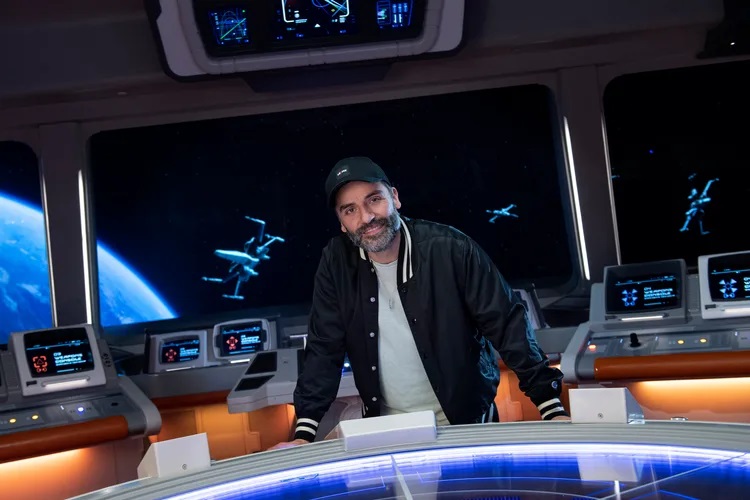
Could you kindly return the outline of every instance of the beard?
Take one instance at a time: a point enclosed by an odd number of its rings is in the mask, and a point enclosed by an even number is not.
[[[346,234],[355,245],[370,253],[377,253],[386,250],[392,243],[396,237],[400,228],[401,221],[398,212],[394,210],[392,214],[385,218],[378,218],[374,219],[369,223],[358,228],[356,232],[347,231]],[[371,229],[381,227],[383,228],[380,232],[372,236],[365,235],[365,232]]]

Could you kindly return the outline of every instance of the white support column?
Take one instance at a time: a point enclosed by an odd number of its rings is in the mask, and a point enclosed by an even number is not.
[[[618,264],[619,256],[613,205],[611,201],[611,185],[603,123],[603,114],[597,69],[592,66],[560,70],[559,95],[563,136],[572,186],[576,226],[583,262],[583,269],[593,283],[602,281],[604,266]]]

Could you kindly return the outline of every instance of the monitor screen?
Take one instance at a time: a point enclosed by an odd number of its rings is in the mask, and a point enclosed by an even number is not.
[[[218,333],[216,339],[221,357],[232,357],[245,354],[249,354],[265,350],[268,339],[268,331],[265,329],[262,321],[250,321],[246,322],[233,322],[217,325]]]
[[[194,15],[205,50],[210,56],[218,58],[241,54],[248,54],[320,47],[331,47],[412,39],[422,34],[428,0],[271,0],[259,1],[237,0],[194,0]]]
[[[684,281],[686,273],[684,260],[670,260],[646,263],[611,266],[605,267],[604,280],[605,306],[607,315],[613,315],[621,319],[626,317],[635,318],[646,316],[651,312],[662,312],[671,310],[684,309]]]
[[[8,344],[15,360],[22,394],[27,397],[62,391],[71,391],[107,385],[107,369],[114,370],[109,353],[104,360],[96,333],[90,324],[78,325],[12,333]]]
[[[246,2],[240,2],[233,5],[223,6],[211,6],[206,12],[200,13],[205,16],[211,31],[212,37],[209,37],[210,42],[221,48],[228,48],[249,46],[251,40],[250,38],[247,19],[248,12]]]
[[[94,354],[86,331],[83,327],[57,330],[36,331],[25,334],[23,338],[25,357],[31,376],[35,378],[77,373],[93,370],[95,366]]]
[[[680,306],[679,279],[675,274],[658,274],[616,279],[609,282],[610,287],[607,293],[607,308],[608,312],[626,313],[631,312],[642,312],[650,310],[658,310],[675,308]]]
[[[357,21],[357,12],[352,10],[352,4],[357,4],[356,0],[322,0],[318,1],[294,0],[278,0],[272,25],[274,38],[278,40],[300,40],[323,37],[345,37],[359,34],[361,25]]]
[[[177,364],[192,361],[199,359],[201,352],[201,342],[198,335],[179,338],[169,339],[162,342],[160,348],[160,358],[162,364]]]
[[[156,373],[164,371],[173,371],[208,366],[207,359],[210,346],[207,342],[207,333],[205,329],[195,330],[186,330],[162,332],[147,332],[144,353],[146,360],[145,372],[150,373]]]
[[[726,255],[715,256],[707,258],[707,276],[711,299],[715,302],[730,302],[750,300],[750,252],[743,252]]]

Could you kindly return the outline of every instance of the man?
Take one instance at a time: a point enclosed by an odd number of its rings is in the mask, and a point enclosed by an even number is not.
[[[500,374],[490,343],[497,349],[506,365],[517,373],[522,391],[536,404],[543,419],[569,419],[559,400],[563,373],[550,367],[534,336],[523,307],[486,253],[470,238],[454,228],[431,222],[400,217],[400,196],[380,167],[367,157],[351,157],[336,163],[325,184],[329,203],[335,211],[345,236],[333,238],[324,250],[316,275],[304,364],[294,395],[297,423],[293,441],[275,446],[282,447],[314,441],[320,421],[336,397],[345,353],[349,358],[359,393],[364,403],[363,417],[427,410],[434,411],[438,425],[499,421],[494,401]]]

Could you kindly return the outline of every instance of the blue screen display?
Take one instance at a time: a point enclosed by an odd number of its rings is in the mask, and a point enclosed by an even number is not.
[[[267,333],[262,327],[262,322],[252,322],[241,324],[231,324],[220,327],[220,348],[222,356],[231,356],[254,353],[264,350],[267,339]]]
[[[250,44],[250,39],[247,20],[247,13],[246,9],[239,7],[229,8],[211,10],[208,14],[216,45],[221,46],[240,46]]]
[[[652,310],[658,310],[680,307],[680,280],[675,274],[658,274],[633,277],[612,279],[607,285],[607,312],[616,313],[640,312]]]
[[[358,27],[355,13],[350,7],[350,0],[279,0],[279,7],[274,25],[276,40],[285,40],[350,35],[358,33]]]
[[[193,491],[170,498],[207,498],[228,499],[251,498],[294,498],[300,500],[318,498],[510,498],[515,499],[550,498],[623,498],[660,499],[744,498],[750,478],[750,456],[740,452],[629,444],[561,444],[548,443],[537,445],[506,445],[400,453],[317,465],[268,474]]]
[[[376,6],[378,27],[382,30],[385,29],[396,29],[408,27],[412,25],[413,17],[413,10],[414,4],[413,0],[409,1],[387,0],[378,0]]]
[[[708,259],[708,279],[711,297],[715,301],[728,302],[746,300],[750,299],[750,253],[739,254],[716,257]]]

